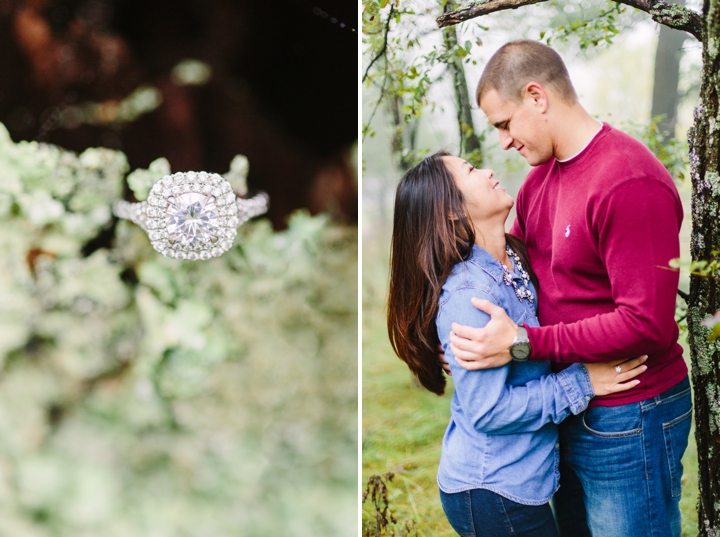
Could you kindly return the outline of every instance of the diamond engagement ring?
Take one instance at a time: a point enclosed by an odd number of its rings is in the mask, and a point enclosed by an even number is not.
[[[131,220],[147,232],[154,249],[167,257],[185,260],[205,260],[219,256],[231,248],[239,226],[248,220],[267,211],[269,198],[264,192],[249,199],[239,198],[233,191],[230,183],[218,174],[202,172],[181,172],[165,176],[153,185],[146,201],[135,203],[119,200],[114,207],[114,213],[117,217]]]
[[[617,373],[621,373],[622,371],[622,369],[620,365],[616,365],[615,368],[614,368]]]

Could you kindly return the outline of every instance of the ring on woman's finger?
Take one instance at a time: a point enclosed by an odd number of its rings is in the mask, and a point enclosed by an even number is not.
[[[617,373],[621,373],[622,371],[622,369],[620,365],[616,365],[618,366],[614,366],[616,367],[614,368]]]

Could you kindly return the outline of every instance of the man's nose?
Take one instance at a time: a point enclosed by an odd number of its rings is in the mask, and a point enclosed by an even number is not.
[[[500,132],[500,138],[501,146],[503,150],[509,150],[512,146],[514,142],[514,140],[509,134],[509,132],[505,131],[504,132]]]

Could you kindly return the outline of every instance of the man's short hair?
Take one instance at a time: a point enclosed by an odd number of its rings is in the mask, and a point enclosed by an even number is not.
[[[551,87],[567,104],[574,104],[577,100],[577,96],[573,87],[566,67],[562,59],[557,52],[550,47],[537,41],[527,40],[516,40],[503,45],[491,58],[488,62],[479,81],[476,92],[476,101],[479,106],[482,98],[489,90],[495,90],[504,101],[522,102],[525,87],[530,82],[536,82],[545,87]]]

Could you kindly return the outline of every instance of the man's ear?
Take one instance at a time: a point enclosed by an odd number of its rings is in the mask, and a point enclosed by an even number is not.
[[[544,113],[548,107],[548,94],[543,86],[536,82],[530,82],[526,85],[524,97],[533,101],[533,106],[537,107],[540,113]]]

